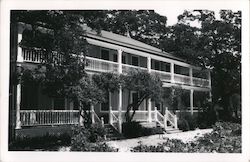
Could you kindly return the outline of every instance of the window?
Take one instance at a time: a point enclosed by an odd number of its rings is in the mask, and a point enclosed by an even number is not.
[[[31,84],[27,85],[22,85],[22,89],[21,93],[22,91],[21,100],[21,108],[25,110],[26,108],[26,110],[30,110],[30,109],[32,110],[37,109],[38,105],[38,97],[39,99],[38,95],[39,91],[38,93],[38,86],[34,84]]]
[[[126,64],[126,56],[124,55],[122,55],[122,63],[125,64]]]
[[[154,69],[156,70],[160,70],[160,62],[155,60],[155,65]]]
[[[132,65],[137,66],[139,66],[139,58],[136,56],[132,56]]]
[[[170,64],[165,62],[161,62],[161,71],[170,72]]]
[[[113,61],[116,62],[118,61],[117,54],[113,54]]]
[[[101,111],[109,111],[109,100],[108,100],[105,102],[100,104],[100,107]],[[109,93],[107,97],[108,99],[109,97]]]
[[[139,93],[137,92],[131,92],[131,102],[134,103],[138,102],[139,97]],[[138,110],[138,109],[137,108],[137,110]]]
[[[61,98],[57,97],[59,98],[54,98],[53,101],[53,109],[56,110],[64,110],[65,108],[65,99],[63,98]]]
[[[178,74],[189,76],[189,68],[177,65],[174,65],[174,71],[177,75]]]
[[[157,111],[158,109],[160,112],[162,105],[161,103],[157,103],[156,102],[155,107],[157,107]]]
[[[101,59],[108,60],[109,60],[109,51],[105,49],[101,49]]]

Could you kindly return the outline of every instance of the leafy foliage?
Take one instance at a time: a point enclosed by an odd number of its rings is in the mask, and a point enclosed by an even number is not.
[[[128,97],[130,100],[130,92],[133,91],[137,92],[139,95],[138,99],[134,101],[127,101],[129,102],[125,116],[126,116],[126,120],[127,122],[132,121],[134,115],[136,110],[138,109],[140,105],[145,99],[149,99],[150,98],[155,101],[159,101],[161,99],[162,93],[162,83],[159,77],[152,75],[144,71],[132,71],[126,75],[121,76],[123,81],[123,88],[127,89],[129,92],[129,97]],[[129,114],[130,110],[134,110],[133,111],[132,115]]]
[[[129,138],[134,138],[139,137],[152,135],[157,134],[161,134],[163,133],[161,128],[147,128],[142,126],[139,122],[133,121],[131,122],[124,122],[122,126],[123,133],[124,137]]]
[[[73,128],[73,134],[71,140],[71,151],[86,151],[105,152],[113,152],[117,151],[117,150],[108,146],[104,141],[104,137],[106,134],[106,130],[102,127],[101,126],[96,124],[97,125],[92,125],[89,127],[78,127]]]
[[[139,143],[139,145],[133,148],[132,151],[137,152],[180,152],[184,153],[188,152],[193,153],[210,153],[214,152],[223,153],[241,153],[242,148],[241,147],[241,126],[242,125],[233,123],[225,122],[217,122],[214,126],[212,132],[204,135],[204,137],[200,137],[196,140],[191,142],[185,143],[180,140],[172,139],[168,139],[163,143],[156,146],[152,146],[142,145],[142,143]]]
[[[9,150],[14,151],[20,150],[23,151],[44,150],[42,151],[57,151],[59,147],[65,146],[69,146],[71,137],[70,136],[68,133],[64,133],[66,134],[56,135],[52,135],[46,134],[45,136],[37,137],[19,137],[9,144]]]

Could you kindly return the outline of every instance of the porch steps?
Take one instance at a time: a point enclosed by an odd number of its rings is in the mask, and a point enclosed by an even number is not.
[[[105,128],[107,132],[106,136],[107,140],[115,140],[123,138],[122,137],[122,136],[112,125],[108,124],[104,124],[104,128]]]
[[[155,122],[140,122],[140,123],[143,127],[150,128],[157,127],[161,127],[162,131],[167,134],[179,133],[183,131],[182,130],[176,129],[170,126],[169,126],[165,129]]]

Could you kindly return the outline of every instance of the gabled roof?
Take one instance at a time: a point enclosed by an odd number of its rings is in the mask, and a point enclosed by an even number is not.
[[[90,29],[92,28],[87,27],[86,30],[86,35],[87,37],[101,41],[103,41],[114,44],[118,45],[123,46],[141,51],[156,55],[158,55],[176,60],[181,61],[186,61],[182,59],[174,56],[171,54],[161,50],[162,49],[160,49],[144,43],[128,37],[110,32],[103,30],[100,31],[100,33],[95,32],[97,31]]]

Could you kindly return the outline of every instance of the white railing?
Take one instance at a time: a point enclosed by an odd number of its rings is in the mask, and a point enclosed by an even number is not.
[[[154,118],[153,118],[155,122],[157,122],[160,126],[164,128],[165,124],[164,121],[165,123],[164,118],[164,117],[157,109],[157,107],[155,107],[154,114]]]
[[[154,70],[152,68],[151,73],[154,75],[160,76],[158,77],[163,81],[169,81],[170,83],[171,79],[171,73],[162,71]]]
[[[79,111],[77,110],[20,110],[20,117],[21,125],[24,126],[46,125],[53,125],[72,124],[77,124],[79,121]]]
[[[140,70],[147,71],[147,68],[136,66],[126,64],[122,64],[122,72],[126,74],[127,73],[128,73],[132,71]]]
[[[167,126],[167,122],[169,122],[171,126],[173,126],[176,130],[178,128],[177,117],[177,116],[173,114],[166,108],[164,117],[164,121],[166,121],[165,126],[166,127]]]
[[[112,110],[110,110],[109,115],[109,124],[113,126],[118,132],[119,130],[118,126],[119,124],[119,120],[118,116],[115,115]]]
[[[109,61],[101,59],[90,57],[86,57],[87,64],[86,66],[86,70],[90,70],[102,72],[118,72],[118,63],[116,62]]]
[[[193,77],[193,85],[203,87],[209,87],[209,80],[207,79]]]
[[[104,126],[104,121],[103,117],[99,118],[99,117],[94,110],[94,106],[92,104],[90,112],[91,114],[91,120],[92,124],[98,123],[102,125],[103,128]]]
[[[188,76],[178,74],[174,74],[174,81],[175,83],[184,84],[190,85],[191,83],[191,78]]]
[[[46,51],[38,48],[31,48],[33,49],[26,48],[22,48],[22,55],[23,59],[25,62],[40,63],[46,60],[46,59],[50,59],[54,62],[58,63],[63,60],[63,55],[60,54],[54,51],[51,53],[46,55]]]

